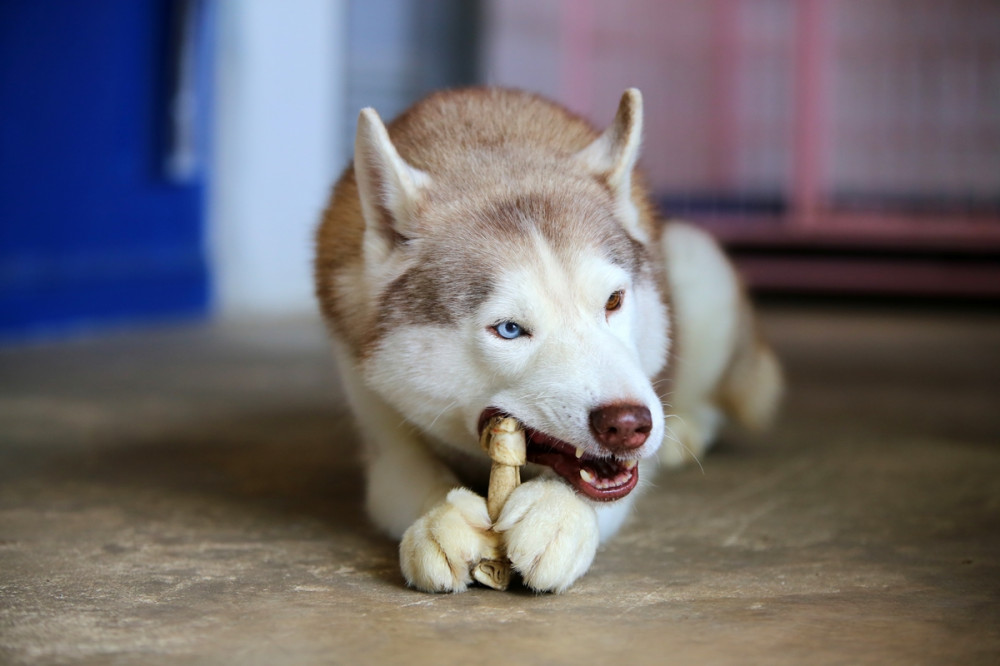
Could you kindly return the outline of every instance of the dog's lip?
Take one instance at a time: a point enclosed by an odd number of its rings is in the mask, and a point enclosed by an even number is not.
[[[518,419],[525,430],[528,462],[548,466],[567,481],[577,492],[592,500],[606,502],[620,499],[628,495],[638,484],[638,468],[636,459],[623,459],[615,457],[597,457],[584,453],[577,457],[577,447],[528,426]],[[478,429],[481,433],[490,419],[496,416],[511,416],[502,410],[493,407],[485,409],[479,418]]]

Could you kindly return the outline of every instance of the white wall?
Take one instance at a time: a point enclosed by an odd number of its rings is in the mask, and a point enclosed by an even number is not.
[[[313,233],[330,186],[344,165],[342,102],[345,73],[346,3],[340,0],[297,0],[288,3],[269,0],[244,0],[217,3],[216,63],[211,182],[208,206],[208,234],[215,312],[223,316],[282,315],[316,311],[311,276]]]

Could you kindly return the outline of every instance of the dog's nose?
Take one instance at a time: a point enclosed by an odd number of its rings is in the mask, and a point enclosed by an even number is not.
[[[644,444],[652,428],[652,420],[650,410],[642,405],[616,404],[597,408],[590,413],[591,428],[597,440],[612,452],[623,453],[636,449]]]

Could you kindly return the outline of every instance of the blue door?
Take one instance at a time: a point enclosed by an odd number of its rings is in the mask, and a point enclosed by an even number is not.
[[[113,324],[204,315],[208,302],[207,271],[203,245],[204,179],[190,168],[184,174],[168,175],[168,157],[176,145],[170,111],[186,46],[176,36],[183,33],[183,14],[194,4],[167,0],[0,0],[0,339],[21,339]]]

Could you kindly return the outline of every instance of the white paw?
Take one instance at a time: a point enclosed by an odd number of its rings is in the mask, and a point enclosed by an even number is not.
[[[502,533],[513,568],[520,573],[526,585],[538,591],[562,592],[587,571],[594,557],[598,543],[598,526],[596,512],[587,502],[578,497],[573,489],[560,481],[537,478],[518,487],[507,501],[494,528]]]
[[[472,582],[471,567],[484,558],[494,558],[498,556],[496,536],[489,531],[491,525],[484,498],[463,487],[451,490],[444,501],[413,523],[405,532],[400,543],[400,556],[401,570],[409,585],[428,592],[462,592]]]

